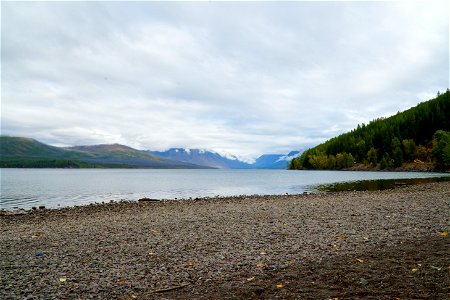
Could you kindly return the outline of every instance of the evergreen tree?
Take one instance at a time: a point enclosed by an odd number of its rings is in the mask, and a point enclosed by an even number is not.
[[[368,163],[372,165],[373,167],[377,165],[377,152],[373,146],[368,152],[367,155],[367,159]]]
[[[435,132],[435,137],[433,149],[434,162],[436,170],[442,171],[450,169],[450,132],[439,130]]]
[[[383,157],[380,162],[380,169],[383,170],[387,168],[388,166],[388,164],[384,156]]]
[[[399,139],[395,137],[395,138],[392,139],[391,146],[392,152],[393,166],[395,167],[399,167],[402,165],[403,161],[403,152],[400,145],[401,145]]]
[[[416,145],[413,139],[404,139],[402,142],[404,152],[405,156],[405,160],[410,161],[414,160],[416,152]]]
[[[333,155],[335,159],[334,168],[340,169],[351,167],[355,163],[362,163],[366,161],[373,165],[384,158],[388,167],[400,167],[404,161],[413,161],[417,159],[426,162],[435,161],[436,168],[443,168],[446,164],[448,153],[446,146],[440,144],[433,150],[433,136],[437,130],[450,131],[450,92],[448,88],[445,93],[439,94],[436,98],[420,104],[412,108],[388,118],[378,118],[367,124],[358,125],[354,130],[331,139],[303,153],[300,157],[293,160],[289,167],[296,169],[323,169],[333,165]],[[352,157],[351,162],[344,163],[346,155]],[[383,157],[379,156],[384,153]]]

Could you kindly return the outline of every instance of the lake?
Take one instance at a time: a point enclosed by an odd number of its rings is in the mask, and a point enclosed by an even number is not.
[[[0,209],[11,209],[20,208],[29,209],[34,206],[44,205],[48,208],[52,208],[122,200],[137,200],[144,197],[158,199],[183,199],[200,197],[281,194],[299,194],[305,192],[316,192],[318,186],[326,184],[364,180],[385,179],[425,178],[444,176],[440,173],[386,172],[343,171],[299,171],[277,170],[164,170],[134,169],[0,169],[1,190]]]

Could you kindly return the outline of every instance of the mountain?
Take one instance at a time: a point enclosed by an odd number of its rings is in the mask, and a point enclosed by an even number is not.
[[[293,158],[297,157],[300,153],[299,151],[291,151],[290,153],[286,155],[276,154],[265,154],[257,158],[255,162],[251,165],[253,167],[251,168],[264,169],[287,169],[289,163]]]
[[[172,148],[166,151],[148,151],[148,153],[164,158],[181,162],[222,169],[247,169],[251,168],[251,165],[238,159],[238,158],[234,156],[230,156],[226,157],[212,151],[208,151],[200,149],[190,149],[176,148]]]
[[[450,90],[442,94],[438,93],[437,97],[428,101],[421,103],[416,106],[387,118],[381,118],[373,120],[367,125],[358,125],[356,129],[331,139],[322,144],[303,152],[301,156],[292,160],[289,166],[290,169],[333,169],[354,168],[356,164],[359,168],[382,169],[393,169],[410,168],[420,170],[428,169],[443,170],[450,170]]]
[[[202,168],[206,167],[187,163],[166,159],[138,150],[125,146],[117,144],[107,145],[81,146],[62,148],[47,145],[30,138],[0,136],[0,167],[31,167],[29,168],[42,167],[95,168]]]
[[[206,167],[184,162],[182,162],[160,157],[144,151],[134,149],[130,147],[118,144],[103,144],[99,145],[66,147],[67,150],[76,151],[90,155],[91,157],[83,160],[83,161],[94,163],[119,164],[124,164],[134,166],[153,168],[204,168]]]
[[[58,147],[47,145],[31,138],[0,136],[0,167],[55,168],[178,168],[188,168],[192,169],[205,168],[236,169],[286,169],[288,161],[300,153],[296,150],[287,155],[277,154],[262,155],[252,164],[245,162],[232,155],[221,155],[215,152],[198,149],[191,149],[173,148],[166,151],[142,151],[118,144],[106,144],[86,146]]]
[[[47,145],[35,140],[30,138],[18,137],[0,136],[0,151],[2,159],[7,158],[19,158],[23,157],[38,158],[57,158],[80,157],[79,153],[70,152],[65,150],[65,149]],[[85,155],[81,155],[82,157]]]
[[[235,156],[230,155],[224,156],[212,151],[197,149],[172,148],[166,151],[148,151],[148,152],[161,157],[182,162],[192,163],[198,165],[206,166],[223,169],[286,169],[290,160],[299,155],[299,151],[291,151],[288,155],[278,154],[265,154],[257,158],[255,162],[251,164],[240,160]]]

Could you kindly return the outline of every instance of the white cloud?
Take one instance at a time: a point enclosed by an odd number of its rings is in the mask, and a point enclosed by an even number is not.
[[[410,107],[428,99],[449,86],[449,23],[448,2],[422,2],[123,2],[2,2],[2,134],[29,136],[54,144],[122,143],[142,149],[160,150],[171,147],[211,149],[223,153],[232,153],[248,159],[267,152],[286,152],[316,144],[377,117],[385,116]]]

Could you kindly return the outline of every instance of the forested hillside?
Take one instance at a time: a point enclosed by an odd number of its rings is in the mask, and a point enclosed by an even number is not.
[[[352,168],[356,164],[363,164],[368,167],[382,169],[397,168],[408,162],[413,162],[427,164],[440,171],[450,169],[450,92],[448,88],[444,94],[438,94],[436,98],[420,104],[412,108],[388,118],[381,118],[374,120],[367,125],[358,125],[356,129],[329,140],[304,152],[301,156],[293,159],[289,165],[289,169],[343,169]]]
[[[197,168],[205,168],[207,167],[197,165],[174,161],[156,156],[149,153],[118,144],[105,145],[80,146],[65,148],[61,148],[47,145],[30,138],[4,136],[0,136],[0,168]]]

